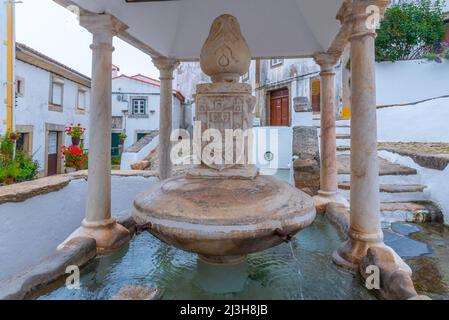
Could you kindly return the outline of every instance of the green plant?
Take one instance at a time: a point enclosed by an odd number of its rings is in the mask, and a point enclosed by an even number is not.
[[[442,55],[444,59],[445,59],[449,60],[449,48],[445,49],[445,50]]]
[[[0,160],[4,161],[8,161],[12,160],[14,154],[15,142],[20,136],[20,134],[18,133],[8,133],[2,137],[0,137]]]
[[[111,159],[111,164],[114,165],[120,165],[121,161],[121,157],[119,156],[113,156]]]
[[[77,146],[71,146],[67,147],[63,145],[61,149],[62,157],[64,160],[64,164],[66,168],[72,168],[77,170],[81,170],[87,168],[88,154],[83,150]]]
[[[81,137],[84,133],[86,130],[85,128],[81,127],[81,124],[79,123],[75,126],[72,124],[64,129],[67,135],[72,137],[73,138],[81,138]]]
[[[8,184],[27,181],[34,179],[38,175],[39,164],[31,159],[28,155],[22,152],[17,152],[15,160],[4,161],[0,161],[0,184]]]
[[[423,58],[429,61],[432,61],[441,62],[441,60],[438,54],[431,52],[433,53],[425,53],[423,56]]]
[[[425,53],[433,52],[435,47],[439,46],[445,35],[445,15],[443,11],[444,1],[440,0],[433,1],[429,0],[419,0],[414,2],[402,2],[392,6],[388,9],[377,33],[376,44],[376,61],[391,61],[417,59],[423,57]]]
[[[121,140],[125,140],[127,137],[126,133],[122,132],[119,134],[119,139]]]
[[[37,175],[38,173],[39,165],[37,161],[33,161],[26,153],[22,152],[17,152],[15,162],[18,163],[19,167],[19,171],[16,176],[15,180],[18,182],[21,182],[30,180],[34,179]]]

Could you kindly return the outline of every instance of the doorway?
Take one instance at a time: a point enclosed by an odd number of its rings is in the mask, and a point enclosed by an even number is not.
[[[289,126],[289,116],[290,118],[289,109],[289,90],[286,88],[278,90],[271,92],[270,113],[270,126]]]
[[[314,115],[318,115],[320,114],[321,106],[321,82],[320,78],[314,78],[310,80],[311,95],[312,107],[312,111]]]
[[[58,173],[58,149],[59,141],[58,132],[56,131],[49,131],[48,134],[48,149],[47,170],[47,174],[48,176],[55,175]]]
[[[120,133],[114,132],[112,133],[111,142],[111,156],[114,157],[118,157],[120,154]]]

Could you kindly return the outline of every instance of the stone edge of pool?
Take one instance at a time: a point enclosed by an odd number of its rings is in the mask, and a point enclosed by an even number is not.
[[[73,265],[78,266],[80,269],[85,266],[97,256],[95,239],[89,238],[74,238],[64,250],[57,250],[52,254],[46,257],[37,264],[9,278],[0,285],[0,300],[19,300],[26,299],[35,292],[40,290],[46,286],[61,280],[66,273],[66,267]],[[118,222],[129,230],[131,234],[135,234],[135,223],[128,210],[119,214],[116,218]]]
[[[56,251],[36,265],[10,278],[0,286],[0,300],[12,300],[25,299],[33,293],[61,279],[66,272],[66,267],[70,265],[85,266],[97,256],[95,239],[86,238],[75,238],[65,250]],[[395,263],[389,263],[392,258],[387,249],[375,247],[374,250],[370,250],[361,265],[360,272],[363,281],[367,276],[361,268],[368,265],[375,265],[380,269],[381,283],[389,283],[385,287],[375,291],[379,298],[391,300],[401,300],[405,299],[416,300],[426,300],[430,298],[418,294],[409,275],[402,273],[398,270],[390,267]],[[79,171],[74,173],[49,177],[10,186],[0,187],[0,204],[8,202],[20,202],[30,198],[60,190],[69,184],[72,180],[87,179],[87,171]],[[337,228],[342,237],[346,238],[349,224],[349,212],[337,204],[331,203],[326,208],[326,216],[331,224]],[[148,178],[157,176],[155,171],[121,171],[115,170],[110,173],[114,176],[130,177],[137,176]],[[135,232],[135,223],[129,212],[125,211],[117,215],[118,223],[123,224],[133,235]]]
[[[368,267],[376,266],[380,272],[380,283],[384,285],[378,289],[373,290],[379,298],[386,300],[432,300],[427,296],[418,294],[415,288],[410,274],[399,269],[392,250],[390,247],[379,247],[375,246],[368,249],[367,255],[363,258],[359,268],[359,273],[363,282],[372,274],[367,273]],[[349,209],[343,205],[338,203],[329,203],[326,207],[326,216],[330,222],[338,231],[343,238],[347,239],[350,222],[350,218]]]
[[[30,181],[0,187],[0,204],[22,202],[33,197],[46,194],[60,190],[67,186],[72,180],[87,179],[88,175],[87,170],[72,173],[46,177]],[[158,176],[155,171],[133,170],[128,170],[124,171],[118,170],[111,170],[111,176],[128,177],[140,177],[149,178]]]

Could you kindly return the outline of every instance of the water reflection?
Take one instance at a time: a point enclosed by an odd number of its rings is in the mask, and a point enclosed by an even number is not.
[[[314,224],[300,233],[290,244],[284,244],[266,251],[250,255],[245,266],[246,273],[240,270],[247,277],[241,292],[227,293],[216,293],[225,291],[222,287],[217,290],[206,290],[205,286],[198,282],[197,258],[195,254],[187,253],[164,244],[147,233],[137,236],[130,242],[128,247],[110,256],[97,259],[82,272],[81,290],[72,290],[62,287],[44,295],[39,299],[109,299],[121,288],[130,285],[141,285],[160,288],[164,291],[163,299],[371,299],[375,298],[363,286],[358,276],[340,270],[331,261],[331,252],[342,243],[336,231],[323,216],[318,216]],[[229,283],[229,278],[224,277],[215,282],[224,286]]]

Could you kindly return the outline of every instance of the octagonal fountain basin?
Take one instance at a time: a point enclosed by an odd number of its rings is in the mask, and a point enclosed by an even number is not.
[[[274,177],[258,175],[255,179],[235,179],[223,178],[209,179],[178,177],[166,180],[139,194],[134,202],[133,216],[138,225],[148,225],[148,231],[160,240],[183,250],[196,253],[206,262],[230,264],[241,262],[247,254],[262,251],[282,243],[312,223],[316,214],[312,198],[285,182]]]

